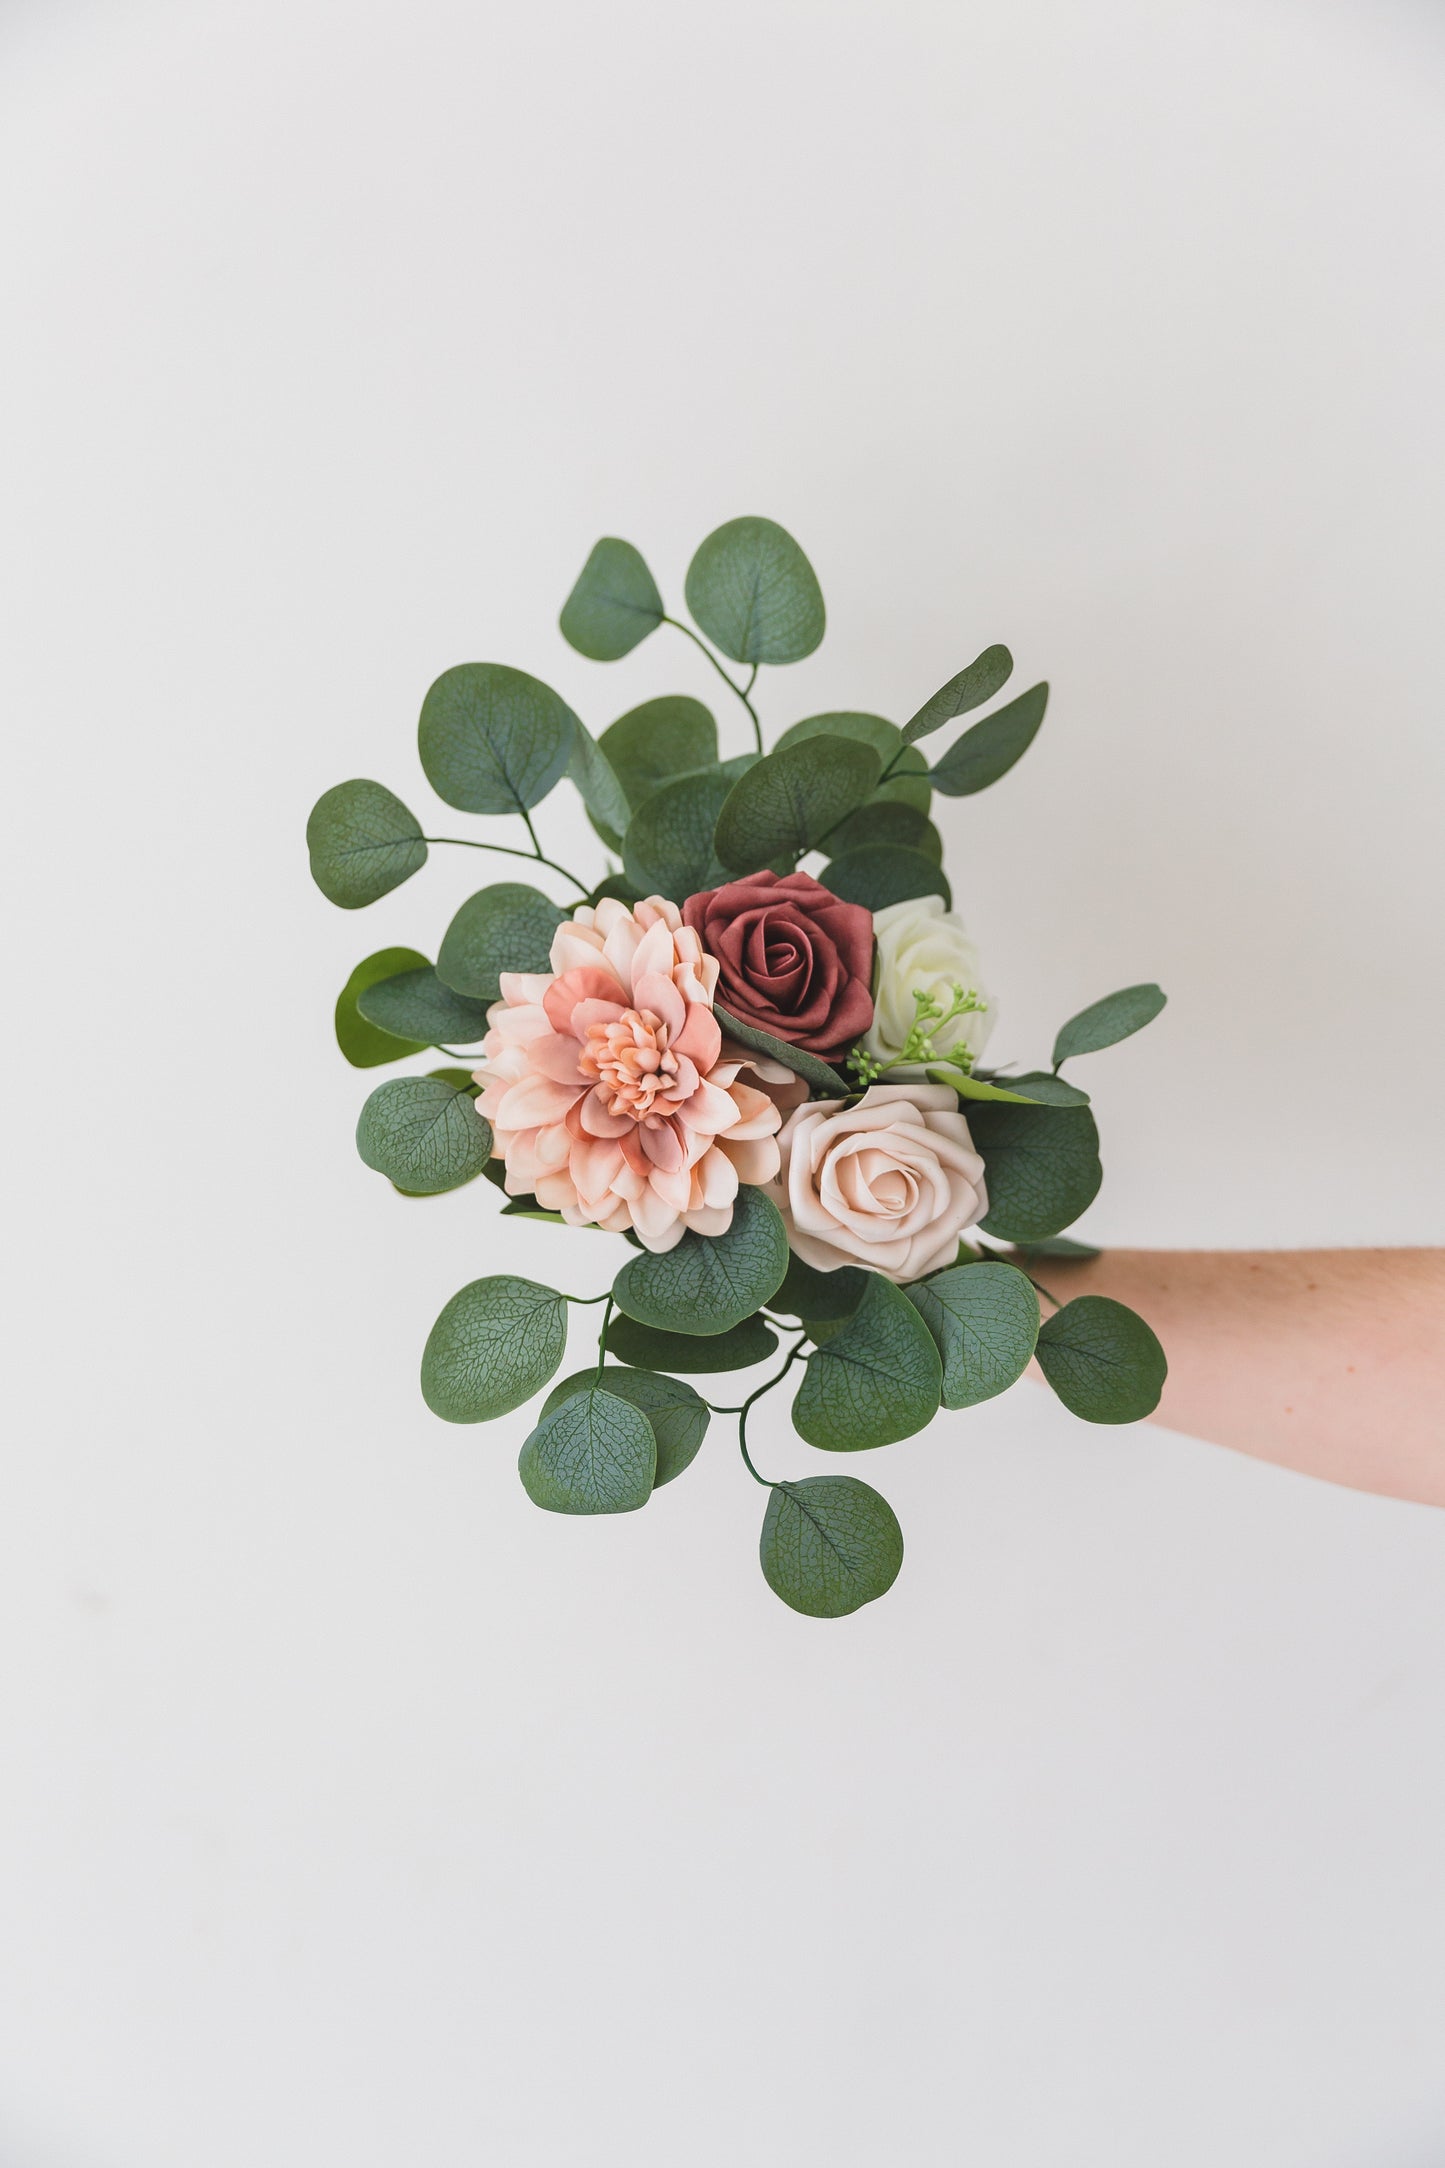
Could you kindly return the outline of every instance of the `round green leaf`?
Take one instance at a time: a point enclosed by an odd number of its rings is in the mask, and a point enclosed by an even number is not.
[[[698,891],[719,885],[729,877],[714,854],[714,834],[719,813],[734,787],[719,769],[673,779],[651,794],[633,814],[625,839],[624,866],[627,876],[644,896],[656,894],[681,902]]]
[[[943,1405],[954,1410],[976,1405],[1004,1391],[1025,1373],[1039,1332],[1038,1297],[1025,1275],[1010,1264],[989,1262],[956,1266],[905,1290],[938,1344],[943,1367]]]
[[[788,1606],[807,1616],[831,1618],[844,1616],[886,1593],[898,1576],[904,1552],[902,1532],[892,1508],[876,1490],[855,1478],[824,1476],[772,1486],[760,1540],[760,1563],[769,1586]]]
[[[410,1195],[437,1194],[460,1186],[478,1174],[492,1153],[492,1134],[489,1124],[478,1114],[471,1094],[437,1078],[410,1077],[388,1080],[371,1093],[362,1110],[355,1135],[361,1160]]]
[[[933,894],[941,896],[946,908],[951,908],[951,888],[941,867],[922,851],[888,843],[874,843],[851,851],[829,863],[818,878],[836,895],[875,911],[893,903]]]
[[[436,973],[453,991],[485,1004],[500,998],[500,972],[542,973],[550,969],[551,938],[567,914],[540,891],[524,883],[502,882],[477,891],[458,909],[443,939],[436,964]]]
[[[711,712],[700,702],[684,696],[661,696],[628,711],[603,731],[598,743],[614,771],[633,811],[664,783],[681,775],[717,764],[717,728]]]
[[[594,547],[560,614],[560,627],[565,638],[580,654],[604,662],[622,658],[655,629],[664,616],[662,599],[644,559],[632,544],[617,538],[603,538]]]
[[[925,1427],[939,1408],[942,1389],[942,1364],[933,1337],[903,1290],[870,1272],[861,1302],[843,1331],[810,1353],[792,1411],[795,1428],[810,1443],[830,1452],[874,1449],[911,1435]]]
[[[1066,1304],[1044,1323],[1038,1334],[1037,1357],[1046,1378],[1066,1407],[1085,1420],[1100,1423],[1128,1423],[1147,1417],[1157,1407],[1167,1372],[1166,1358],[1157,1337],[1141,1317],[1121,1303],[1102,1296],[1082,1296]]]
[[[615,1317],[609,1331],[609,1348],[623,1363],[654,1372],[717,1373],[749,1368],[767,1359],[777,1349],[777,1336],[760,1316],[752,1316],[725,1333],[707,1336],[657,1330],[623,1316]]]
[[[935,693],[903,728],[903,739],[910,744],[940,728],[946,722],[985,703],[1007,682],[1014,665],[1007,647],[996,645],[987,649]]]
[[[1049,687],[1041,683],[973,726],[958,739],[931,771],[932,786],[952,797],[974,794],[995,782],[1013,766],[1030,745],[1043,719]]]
[[[594,826],[613,849],[618,848],[621,834],[625,831],[630,815],[629,802],[620,781],[605,754],[582,724],[574,718],[572,751],[567,764],[567,774],[577,788]]]
[[[942,837],[927,815],[914,805],[876,795],[842,822],[827,839],[827,849],[840,859],[863,847],[887,845],[908,848],[941,864],[943,851]]]
[[[680,1474],[695,1458],[708,1427],[710,1412],[707,1402],[685,1381],[649,1370],[606,1366],[599,1380],[595,1365],[555,1385],[541,1409],[544,1418],[577,1392],[600,1384],[605,1391],[628,1401],[648,1418],[656,1441],[656,1470],[654,1487],[660,1487]]]
[[[778,752],[818,735],[850,737],[870,746],[879,756],[882,771],[897,763],[888,779],[880,782],[870,802],[905,803],[926,816],[932,798],[926,758],[913,747],[905,747],[899,727],[882,717],[859,711],[836,711],[805,718],[782,733],[773,751]],[[837,838],[828,838],[831,847]]]
[[[348,1063],[363,1069],[403,1059],[421,1051],[429,1043],[399,1038],[362,1018],[357,1005],[360,993],[377,982],[411,969],[426,968],[428,961],[421,953],[399,946],[373,953],[355,968],[337,1000],[334,1019],[337,1042]]]
[[[421,1367],[422,1393],[430,1410],[447,1421],[466,1423],[495,1418],[521,1405],[547,1383],[559,1366],[566,1344],[566,1301],[556,1291],[516,1275],[501,1275],[479,1279],[462,1288],[443,1308],[427,1340]]]
[[[735,874],[748,873],[779,859],[796,858],[814,847],[832,828],[870,796],[879,778],[878,754],[854,739],[824,734],[801,741],[758,761],[736,781],[717,819],[715,846],[719,860]]]
[[[522,1482],[533,1503],[546,1510],[570,1514],[593,1515],[632,1511],[645,1505],[654,1487],[656,1444],[649,1417],[627,1399],[593,1385],[575,1393],[542,1419],[523,1444],[518,1465]]]
[[[394,975],[365,988],[357,998],[362,1017],[399,1037],[408,1037],[425,1045],[472,1044],[482,1040],[487,1030],[486,1005],[452,990],[429,965]]]
[[[577,717],[550,687],[526,673],[495,662],[459,665],[443,673],[426,693],[418,729],[420,759],[430,784],[449,805],[477,814],[516,814],[537,804],[558,781],[574,751]]]
[[[719,1003],[715,1003],[714,1012],[724,1037],[751,1051],[777,1061],[805,1079],[815,1090],[846,1095],[853,1087],[847,1078],[816,1056],[739,1019]]]
[[[741,1323],[768,1301],[783,1280],[789,1254],[785,1229],[777,1209],[758,1187],[744,1185],[738,1189],[729,1230],[714,1238],[687,1231],[673,1249],[661,1254],[644,1251],[632,1258],[617,1275],[613,1291],[617,1306],[638,1322],[664,1331],[703,1336],[720,1334]]]
[[[351,779],[326,791],[313,808],[306,827],[312,877],[327,899],[345,909],[363,908],[400,885],[420,868],[428,854],[421,827],[409,808],[386,787],[370,779]]]
[[[983,1158],[990,1211],[981,1223],[983,1230],[1005,1240],[1024,1243],[1061,1232],[1081,1214],[1097,1193],[1102,1180],[1097,1129],[1089,1107],[1025,1107],[999,1104],[972,1106],[968,1118],[974,1145]]]
[[[699,627],[728,658],[742,663],[785,664],[802,659],[819,647],[825,628],[825,607],[817,579],[801,548],[785,530],[770,520],[747,516],[727,523],[705,538],[689,566],[685,583],[686,604]]]
[[[1053,1059],[1056,1066],[1067,1059],[1114,1045],[1141,1029],[1162,1011],[1168,999],[1157,984],[1151,982],[1125,988],[1095,1003],[1069,1020],[1061,1029],[1054,1044]]]
[[[795,1317],[810,1329],[810,1337],[820,1337],[811,1330],[816,1325],[835,1326],[852,1316],[864,1297],[869,1275],[859,1267],[843,1267],[824,1273],[791,1252],[785,1277],[769,1307],[785,1316]]]

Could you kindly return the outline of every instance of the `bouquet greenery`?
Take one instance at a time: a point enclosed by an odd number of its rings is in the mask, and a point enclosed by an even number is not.
[[[1152,983],[1110,994],[1062,1026],[1048,1067],[1007,1075],[980,1065],[995,1013],[945,872],[932,795],[968,796],[998,781],[1028,749],[1045,715],[1045,684],[990,709],[929,764],[921,742],[995,698],[1013,672],[1008,650],[990,646],[899,726],[872,713],[830,712],[795,721],[766,752],[753,694],[760,668],[802,660],[824,637],[824,602],[808,558],[775,522],[742,517],[708,535],[686,571],[687,623],[670,615],[639,551],[617,538],[596,544],[560,615],[563,635],[585,657],[612,663],[664,625],[694,641],[747,714],[752,747],[722,758],[713,714],[689,696],[657,697],[631,709],[595,738],[547,684],[502,663],[461,664],[436,679],[419,715],[420,764],[438,797],[466,814],[523,823],[528,842],[431,835],[382,783],[351,779],[324,793],[307,823],[312,873],[326,898],[347,910],[369,905],[417,872],[436,843],[525,858],[577,891],[569,904],[514,879],[483,887],[458,909],[432,961],[409,949],[385,949],[359,964],[336,1003],[336,1036],[348,1061],[365,1068],[438,1052],[451,1064],[383,1082],[364,1103],[356,1134],[361,1159],[412,1198],[483,1179],[505,1194],[499,1213],[614,1233],[632,1248],[605,1297],[578,1298],[505,1271],[471,1281],[441,1311],[422,1354],[422,1394],[438,1417],[463,1424],[502,1416],[547,1389],[564,1358],[570,1302],[602,1304],[596,1362],[551,1387],[520,1453],[520,1478],[536,1505],[574,1515],[633,1511],[690,1465],[715,1414],[736,1415],[743,1463],[767,1492],[760,1557],[768,1585],[797,1612],[839,1617],[887,1591],[900,1568],[904,1539],[887,1500],[852,1475],[769,1481],[748,1454],[747,1415],[762,1395],[795,1376],[792,1421],[804,1441],[831,1454],[883,1447],[1006,1390],[1033,1360],[1072,1412],[1094,1422],[1133,1422],[1157,1406],[1166,1361],[1150,1328],[1122,1304],[1089,1295],[1058,1306],[1031,1275],[1039,1258],[1096,1254],[1063,1235],[1100,1188],[1098,1135],[1088,1096],[1061,1068],[1140,1029],[1165,1003]],[[532,812],[565,777],[616,864],[589,883],[544,854]],[[787,1339],[782,1365],[738,1404],[719,1407],[688,1381],[766,1362]]]

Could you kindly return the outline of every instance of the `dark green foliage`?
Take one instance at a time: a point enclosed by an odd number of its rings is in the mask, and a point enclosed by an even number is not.
[[[400,947],[381,950],[363,960],[352,973],[337,1000],[334,1016],[335,1035],[341,1051],[350,1064],[362,1069],[400,1060],[422,1051],[431,1043],[400,1038],[363,1018],[357,1005],[360,993],[381,980],[427,966],[428,959],[415,950]]]
[[[940,895],[946,908],[951,908],[951,887],[940,865],[922,851],[888,843],[876,843],[857,848],[827,864],[818,878],[837,896],[876,911],[898,902],[929,895]]]
[[[500,882],[476,892],[458,909],[443,939],[436,966],[437,975],[453,990],[483,1004],[494,1002],[499,996],[501,972],[537,973],[548,970],[552,934],[567,914],[540,891],[520,882]]]
[[[833,1618],[847,1615],[888,1592],[901,1568],[904,1547],[901,1528],[888,1502],[868,1484],[844,1476],[823,1476],[771,1486],[760,1542],[760,1563],[769,1586],[791,1608],[807,1616]]]
[[[1102,1049],[1119,1042],[1143,1028],[1161,1012],[1168,999],[1156,984],[1147,982],[1112,993],[1076,1015],[1061,1028],[1054,1045],[1053,1060],[1056,1066],[1078,1055]]]
[[[749,516],[728,522],[710,534],[698,549],[688,569],[685,585],[687,606],[700,629],[724,654],[735,662],[780,665],[800,660],[819,646],[825,630],[825,608],[817,580],[801,548],[785,530],[770,520]]]
[[[874,1449],[909,1436],[924,1428],[939,1408],[942,1388],[942,1363],[932,1335],[903,1290],[878,1275],[868,1272],[862,1299],[843,1330],[810,1353],[793,1409],[794,1426],[809,1443],[831,1452]]]
[[[984,1158],[989,1210],[981,1224],[984,1232],[1021,1244],[1059,1233],[1077,1219],[1096,1195],[1102,1179],[1097,1130],[1091,1111],[1084,1107],[982,1105],[970,1108],[968,1120],[975,1147]]]
[[[595,545],[560,614],[560,627],[566,640],[579,652],[592,659],[606,661],[619,660],[656,629],[664,616],[662,599],[644,559],[632,544],[617,538],[604,538]]]
[[[428,854],[421,827],[409,808],[384,785],[368,779],[353,779],[330,788],[315,804],[307,822],[307,842],[313,879],[327,899],[345,909],[363,908],[400,885],[420,868]]]
[[[1082,1296],[1064,1305],[1040,1328],[1037,1350],[1039,1363],[1056,1394],[1072,1412],[1086,1420],[1099,1423],[1128,1423],[1147,1417],[1157,1407],[1168,1370],[1164,1352],[1152,1329],[1129,1307],[1103,1296]]]
[[[495,662],[457,665],[437,679],[426,695],[419,722],[418,741],[422,766],[434,790],[447,804],[475,814],[516,814],[537,804],[559,780],[575,750],[578,719],[550,687],[526,673]]]
[[[1023,1375],[1033,1354],[1039,1328],[1038,1297],[1025,1275],[1008,1263],[979,1262],[952,1267],[905,1290],[937,1343],[943,1365],[943,1405],[951,1409],[967,1408],[1001,1393]]]

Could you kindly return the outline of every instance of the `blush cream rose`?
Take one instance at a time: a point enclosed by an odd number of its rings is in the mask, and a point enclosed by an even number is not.
[[[919,1012],[915,993],[928,995],[935,1015],[948,1021],[926,1026],[935,1056],[966,1054],[975,1061],[982,1053],[994,1022],[994,1004],[982,988],[978,953],[958,914],[945,910],[941,897],[931,896],[890,905],[874,913],[873,923],[877,944],[876,991],[873,1021],[863,1038],[864,1049],[882,1066],[907,1075],[924,1076],[927,1062],[904,1064],[902,1058]],[[950,1016],[959,987],[976,996],[981,1006]]]
[[[968,1126],[950,1087],[925,1084],[873,1085],[852,1108],[837,1100],[803,1104],[790,1115],[778,1138],[782,1167],[768,1192],[784,1217],[791,1247],[807,1263],[825,1272],[859,1263],[898,1283],[909,1283],[956,1260],[961,1233],[988,1212],[983,1161],[974,1149]]]
[[[689,1230],[712,1237],[728,1230],[739,1183],[764,1184],[779,1171],[777,1132],[783,1110],[796,1103],[807,1087],[779,1065],[724,1043],[712,1006],[719,967],[674,904],[655,896],[630,909],[613,898],[579,909],[553,935],[550,974],[502,973],[477,1071],[479,1111],[490,1123],[509,1195],[529,1193],[572,1224],[633,1231],[648,1250],[666,1252]]]

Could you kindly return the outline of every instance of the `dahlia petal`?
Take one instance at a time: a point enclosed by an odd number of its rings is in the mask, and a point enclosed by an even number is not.
[[[701,1075],[707,1075],[719,1061],[722,1045],[722,1034],[711,1009],[695,1001],[687,1004],[685,1018],[681,1030],[673,1036],[671,1043],[673,1053],[688,1056]]]
[[[503,1121],[510,1127],[530,1127],[561,1120],[577,1098],[577,1089],[533,1072],[509,1086],[501,1112]]]
[[[578,1061],[579,1048],[577,1040],[569,1035],[552,1033],[546,1037],[535,1040],[529,1050],[529,1059],[536,1073],[553,1081],[582,1089],[592,1080],[585,1078]]]
[[[629,1133],[636,1126],[631,1116],[612,1114],[609,1103],[609,1096],[603,1086],[597,1086],[577,1102],[579,1123],[582,1131],[592,1137],[617,1138]]]
[[[670,1043],[682,1032],[687,1021],[687,1005],[669,977],[661,972],[650,971],[642,974],[634,973],[633,990],[633,1005],[637,1010],[653,1012],[668,1033]]]

